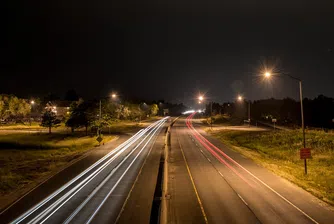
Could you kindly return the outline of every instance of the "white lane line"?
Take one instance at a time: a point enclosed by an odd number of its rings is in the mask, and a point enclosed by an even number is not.
[[[246,206],[248,206],[247,202],[242,198],[240,194],[237,193],[238,197],[243,201]]]
[[[28,223],[36,223],[40,221],[45,216],[50,212],[52,212],[40,223],[42,223],[52,215],[58,210],[68,201],[75,195],[92,180],[100,173],[117,158],[128,148],[133,144],[131,143],[122,149],[104,164],[95,171],[90,175],[78,184],[72,189],[47,208],[35,217]],[[144,141],[154,128],[153,128],[146,137],[142,140],[140,144]],[[52,211],[55,207],[56,209]]]
[[[64,224],[68,224],[82,209],[92,198],[105,184],[113,175],[121,166],[136,150],[146,139],[153,131],[153,134],[151,135],[154,135],[164,122],[163,122],[157,127],[155,127],[156,130],[152,129],[152,131],[127,155],[112,171],[94,190],[76,209],[64,222]],[[151,136],[148,141],[153,137]],[[147,144],[144,145],[144,146],[145,147]],[[44,219],[42,223],[45,221]]]
[[[106,201],[109,197],[110,195],[118,185],[128,171],[139,156],[155,134],[164,123],[164,121],[154,132],[143,147],[142,148],[136,156],[132,161],[130,165],[127,168],[122,175],[118,180],[113,187],[108,193],[98,207],[94,212],[87,222],[85,223],[87,224],[91,223],[91,222],[94,218],[98,212],[102,207]]]
[[[222,173],[218,170],[218,173],[223,177],[224,177]]]
[[[316,224],[320,224],[319,223],[307,214],[302,210],[287,199],[264,182],[237,162],[230,157],[226,154],[221,151],[220,149],[215,146],[213,146],[217,149],[227,158],[231,161],[237,165],[245,171],[250,175],[257,180],[274,193],[282,199],[293,207],[300,212],[305,216],[310,219],[310,220]],[[208,140],[199,133],[196,129],[192,127],[192,129],[200,135],[201,135],[203,139],[205,139],[208,143]],[[213,145],[212,142],[211,144]]]
[[[211,161],[207,156],[207,160],[211,163]]]

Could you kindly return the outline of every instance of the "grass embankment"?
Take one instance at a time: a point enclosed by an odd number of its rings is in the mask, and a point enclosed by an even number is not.
[[[26,186],[27,185],[39,182],[41,178],[45,177],[58,170],[62,167],[80,156],[89,149],[97,145],[96,136],[84,136],[79,133],[75,135],[60,133],[54,133],[50,135],[45,133],[38,133],[34,134],[16,134],[0,135],[0,197]],[[115,136],[104,136],[104,142],[110,141]]]
[[[279,175],[289,180],[305,189],[321,199],[334,205],[334,133],[327,133],[320,131],[307,130],[306,135],[306,143],[307,147],[311,148],[312,158],[308,160],[308,175],[304,175],[304,160],[300,160],[299,149],[302,148],[302,134],[301,130],[285,131],[256,132],[223,130],[211,133],[222,141],[228,144],[238,151]]]

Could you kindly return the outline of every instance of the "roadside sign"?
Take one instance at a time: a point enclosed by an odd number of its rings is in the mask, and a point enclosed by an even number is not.
[[[272,119],[272,122],[275,123],[277,122],[277,119]]]
[[[96,140],[99,142],[100,145],[100,142],[104,139],[99,135]]]
[[[300,159],[310,159],[311,157],[311,149],[309,148],[302,148],[304,149],[300,149]]]

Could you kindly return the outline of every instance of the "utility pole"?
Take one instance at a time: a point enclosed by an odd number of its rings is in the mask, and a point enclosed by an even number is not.
[[[99,104],[99,133],[98,134],[100,137],[101,133],[101,123],[102,109],[102,105],[101,107],[102,104],[100,99]]]
[[[305,149],[306,147],[305,130],[304,118],[303,103],[303,97],[302,86],[302,82],[303,81],[299,80],[300,94],[300,98],[301,114],[302,124],[303,140],[303,145]],[[307,176],[307,162],[305,158],[304,161],[305,173]]]
[[[252,101],[248,100],[248,118],[249,128],[250,126],[251,119],[250,115],[251,111],[250,113],[251,107],[251,102]]]
[[[211,125],[211,131],[212,129],[212,122],[213,124],[212,115],[212,106],[213,102],[211,100],[211,108],[210,113],[210,117],[211,123],[210,121]]]

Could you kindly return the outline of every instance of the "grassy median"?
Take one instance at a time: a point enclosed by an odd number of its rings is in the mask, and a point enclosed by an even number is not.
[[[211,133],[225,143],[226,143],[236,150],[279,175],[289,180],[305,189],[325,201],[333,205],[334,203],[334,133],[328,133],[321,131],[307,130],[306,135],[306,143],[307,147],[312,149],[312,159],[308,159],[308,175],[304,175],[304,164],[299,155],[299,149],[302,148],[302,133],[300,130],[282,131],[254,132],[244,131],[221,130],[223,131],[214,131]]]

